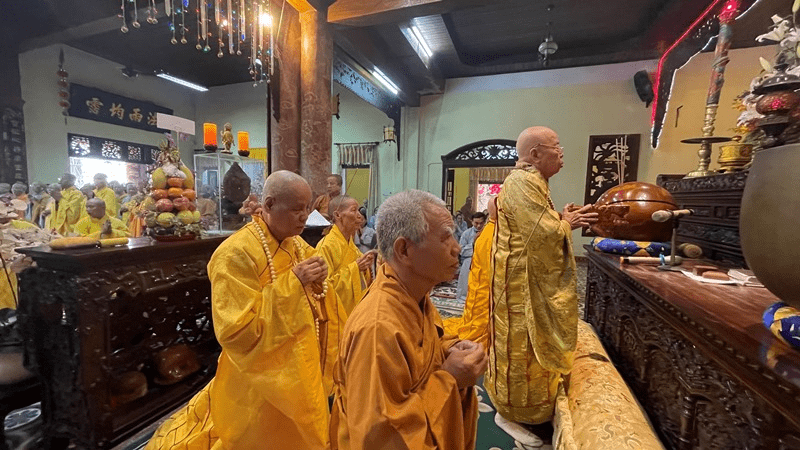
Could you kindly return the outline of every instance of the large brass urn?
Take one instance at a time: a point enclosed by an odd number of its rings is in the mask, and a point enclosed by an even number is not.
[[[800,263],[798,259],[800,247],[800,144],[791,144],[760,150],[755,153],[742,198],[740,221],[741,246],[747,263],[759,279],[769,290],[783,301],[800,309]]]

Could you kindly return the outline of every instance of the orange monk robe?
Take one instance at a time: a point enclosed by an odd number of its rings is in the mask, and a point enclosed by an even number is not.
[[[441,319],[427,296],[422,300],[411,298],[389,265],[385,264],[379,268],[375,281],[347,321],[335,371],[335,397],[331,419],[331,450],[414,449],[462,450],[474,448],[477,422],[477,400],[473,386],[459,391],[455,378],[441,368],[448,348],[457,341],[452,337],[442,337]]]
[[[45,228],[49,231],[53,230],[62,236],[66,236],[74,230],[75,224],[79,221],[82,216],[82,211],[85,215],[85,198],[81,192],[73,186],[62,191],[62,198],[57,202],[52,198],[47,207],[50,212],[45,221]]]
[[[214,253],[208,265],[208,273],[212,288],[212,310],[215,333],[222,349],[215,378],[184,407],[160,427],[145,449],[196,450],[326,449],[328,445],[328,401],[323,389],[319,345],[309,301],[310,297],[292,270],[297,263],[314,255],[314,250],[298,237],[288,238],[279,243],[258,216],[253,221],[225,240]],[[272,282],[266,255],[256,228],[261,227],[272,255],[276,281]],[[300,242],[303,254],[296,254],[294,239]],[[336,301],[330,292],[325,299],[325,304]]]
[[[318,197],[314,202],[312,206],[312,210],[316,210],[322,214],[326,219],[331,220],[329,213],[329,207],[330,201],[336,197],[332,197],[328,194],[325,194]]]
[[[464,314],[460,317],[455,317],[444,320],[444,327],[447,334],[457,335],[461,340],[469,340],[482,344],[488,353],[489,334],[488,330],[489,314],[489,299],[492,279],[491,266],[491,250],[496,221],[489,220],[474,243],[474,250],[469,275],[468,290],[464,308]]]

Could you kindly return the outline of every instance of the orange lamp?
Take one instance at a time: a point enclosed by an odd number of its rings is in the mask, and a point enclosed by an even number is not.
[[[212,152],[217,150],[217,128],[216,124],[212,123],[204,123],[203,125],[204,147],[206,151]]]
[[[245,131],[238,131],[237,134],[238,142],[238,146],[239,150],[249,150],[249,133]]]
[[[249,133],[245,131],[237,131],[238,147],[238,155],[246,157],[250,155],[249,147]]]

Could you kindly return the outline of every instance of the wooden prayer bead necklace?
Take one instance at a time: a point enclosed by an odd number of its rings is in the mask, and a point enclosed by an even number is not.
[[[260,224],[254,219],[254,225],[256,229],[266,256],[268,267],[270,271],[271,283],[275,283],[277,277],[275,272],[272,254],[268,247],[267,238]],[[320,308],[315,305],[308,298],[308,302],[314,318],[316,337],[321,344],[320,322],[327,322],[327,318],[324,318]],[[323,289],[321,293],[311,292],[311,296],[319,303],[326,297],[328,289],[327,280],[323,280],[322,285]],[[296,260],[301,261],[303,252],[301,244],[297,240],[296,236],[291,239],[294,245]],[[295,258],[292,258],[293,265],[296,265]]]

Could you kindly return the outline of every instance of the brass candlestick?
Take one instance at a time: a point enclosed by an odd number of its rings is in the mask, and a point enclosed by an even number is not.
[[[687,143],[692,142],[701,144],[698,152],[699,162],[697,169],[687,174],[686,178],[706,176],[713,174],[709,169],[711,150],[711,144],[717,142],[725,142],[731,140],[724,137],[722,141],[713,139],[714,124],[722,87],[724,83],[724,72],[729,61],[728,53],[731,43],[732,27],[739,5],[738,0],[729,0],[723,7],[722,11],[719,15],[720,25],[720,30],[717,40],[709,89],[707,95],[704,123],[702,130],[702,138],[687,139],[681,142]]]

